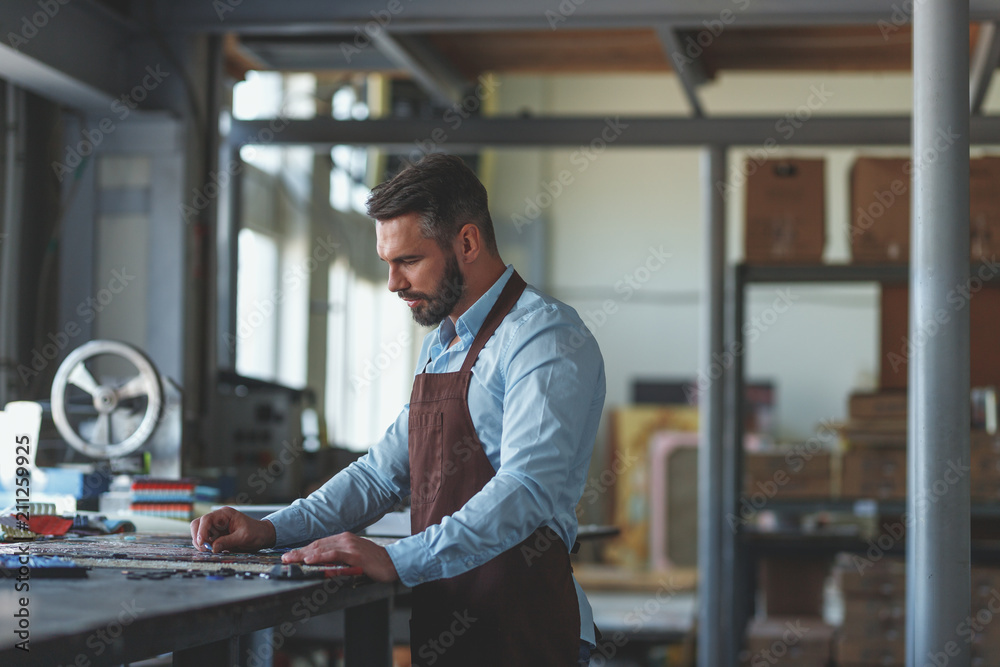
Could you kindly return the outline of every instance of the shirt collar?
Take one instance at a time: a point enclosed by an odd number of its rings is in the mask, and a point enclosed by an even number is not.
[[[455,324],[447,316],[438,327],[438,344],[446,348],[456,334],[460,337],[462,348],[469,346],[482,326],[487,316],[498,300],[501,292],[514,272],[513,265],[507,265],[506,269],[500,277],[475,303],[460,316]]]

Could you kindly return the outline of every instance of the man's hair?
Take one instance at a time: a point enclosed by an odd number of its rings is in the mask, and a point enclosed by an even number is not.
[[[472,223],[478,227],[486,249],[494,256],[499,255],[492,221],[488,208],[487,191],[472,170],[457,156],[441,154],[430,154],[399,172],[396,176],[374,188],[367,201],[367,214],[377,220],[387,220],[408,214],[418,214],[422,236],[436,241],[440,247],[447,249],[463,226]]]

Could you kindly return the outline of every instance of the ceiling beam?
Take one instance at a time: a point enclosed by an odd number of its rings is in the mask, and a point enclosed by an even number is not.
[[[970,67],[970,110],[973,116],[982,114],[982,106],[991,81],[1000,61],[1000,29],[996,20],[980,25],[977,39]]]
[[[356,121],[339,121],[332,119],[233,121],[229,137],[230,144],[308,145],[324,151],[336,145],[379,146],[414,154],[440,149],[454,151],[491,147],[565,147],[578,149],[585,158],[598,155],[609,147],[686,147],[717,145],[748,147],[766,157],[787,146],[898,146],[906,150],[910,143],[910,117],[817,117],[801,122],[790,114],[779,118],[751,117],[686,118],[682,117],[509,117],[467,118],[457,126],[442,119],[387,119]],[[974,117],[971,122],[971,142],[978,145],[1000,145],[1000,117]],[[947,132],[942,130],[943,141],[948,142]]]
[[[399,68],[408,72],[414,80],[439,106],[451,106],[460,103],[469,84],[421,37],[390,34],[388,30],[383,29],[374,32],[372,39],[375,46],[385,57]]]
[[[332,36],[316,37],[298,39],[245,36],[239,39],[240,47],[271,69],[287,71],[345,71],[349,72],[368,71],[392,71],[397,66],[375,47],[370,44],[363,48],[355,46],[353,35]]]
[[[456,2],[449,0],[355,0],[335,3],[328,0],[297,0],[291,3],[268,0],[153,0],[159,28],[189,32],[288,34],[350,33],[362,39],[375,29],[390,28],[393,33],[516,30],[643,28],[667,22],[679,29],[699,30],[728,11],[739,27],[868,24],[891,28],[912,22],[912,4],[895,0],[692,0],[624,0],[612,3],[581,2],[574,0],[506,0],[502,2]],[[994,0],[970,0],[970,16],[973,21],[1000,20],[1000,5]]]
[[[657,25],[655,29],[656,34],[689,103],[694,117],[701,117],[705,115],[697,93],[697,87],[709,80],[700,57],[691,57],[687,55],[675,28],[668,25]]]
[[[45,7],[36,0],[2,0],[0,8],[0,76],[20,87],[57,102],[83,110],[107,110],[113,100],[123,92],[125,72],[122,63],[123,48],[133,38],[128,30],[102,13],[93,11],[84,3],[48,3]]]

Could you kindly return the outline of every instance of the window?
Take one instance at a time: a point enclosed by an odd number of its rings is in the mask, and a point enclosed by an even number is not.
[[[273,296],[278,288],[279,262],[279,249],[277,240],[270,236],[244,227],[238,234],[237,300],[236,357],[236,370],[238,374],[265,379],[273,379],[277,372],[278,356],[277,352],[278,320]]]
[[[407,401],[412,383],[415,333],[418,329],[397,297],[380,284],[364,279],[352,272],[347,262],[339,261],[330,270],[330,305],[328,326],[327,413],[328,432],[335,445],[363,452],[379,439]]]
[[[341,211],[355,211],[364,214],[366,210],[365,204],[370,191],[367,185],[367,177],[369,164],[367,148],[341,145],[333,148],[331,152],[332,163],[330,189],[331,207]],[[346,85],[336,91],[332,98],[332,114],[335,119],[342,120],[354,119],[363,120],[369,116],[369,107],[363,100],[359,99],[360,93],[354,86]]]

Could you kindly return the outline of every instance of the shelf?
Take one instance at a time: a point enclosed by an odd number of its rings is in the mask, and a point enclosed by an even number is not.
[[[901,515],[906,512],[906,502],[902,500],[883,501],[872,499],[832,499],[828,500],[802,500],[790,501],[770,500],[756,512],[770,511],[794,514],[807,514],[826,511],[833,512],[852,513],[861,517]],[[1000,503],[972,503],[970,515],[974,517],[1000,518]]]
[[[736,268],[740,283],[846,283],[857,282],[906,283],[909,279],[909,264],[858,264],[762,265],[738,264]],[[990,282],[1000,282],[1000,275],[995,266],[989,264],[975,263],[970,265],[970,275],[978,275]]]
[[[905,555],[906,539],[893,541],[889,544],[879,544],[876,538],[834,533],[793,531],[767,532],[748,531],[745,535],[745,543],[752,553],[761,556],[771,553],[789,554],[787,553],[820,555],[841,552],[864,554],[873,549],[873,543],[877,549],[875,553],[901,557]],[[1000,540],[979,539],[971,541],[973,559],[978,563],[993,563],[1000,562]]]

